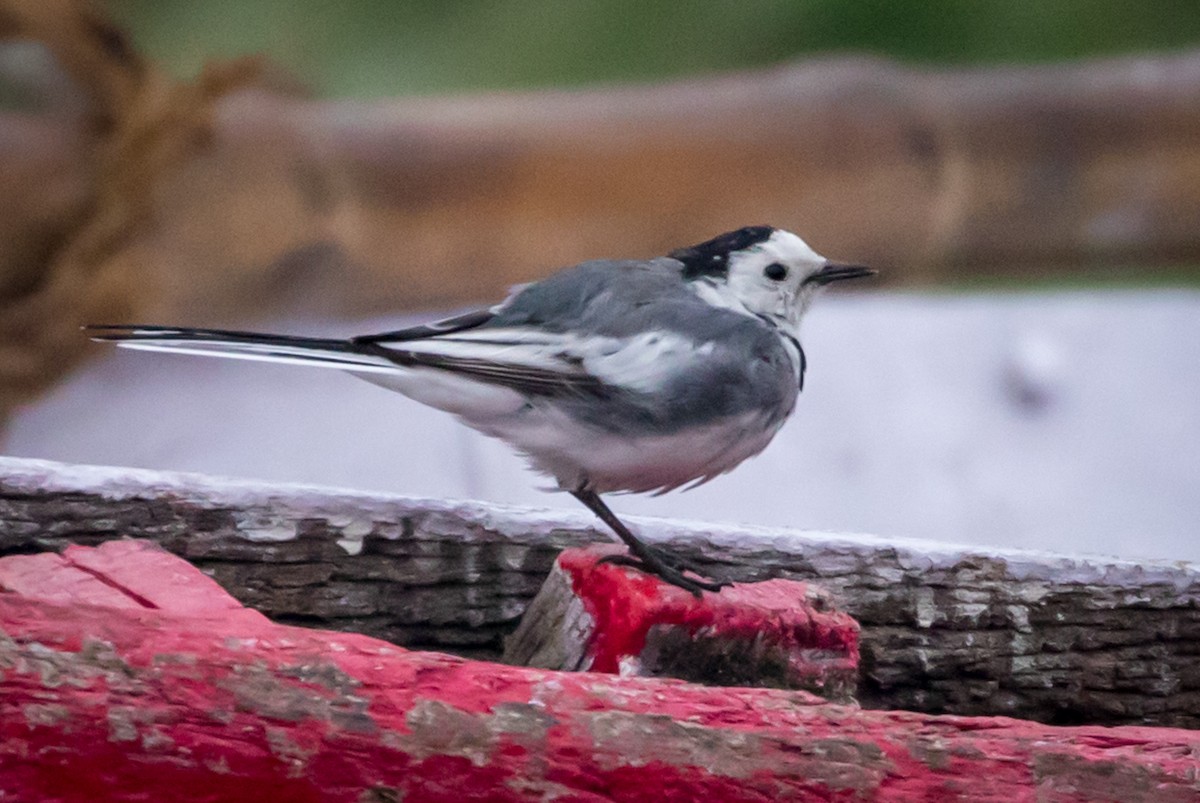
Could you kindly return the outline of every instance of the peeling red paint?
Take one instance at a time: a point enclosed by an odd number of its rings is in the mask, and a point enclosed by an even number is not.
[[[573,589],[596,624],[588,651],[593,672],[619,672],[622,662],[642,655],[652,628],[675,627],[686,631],[691,636],[744,645],[764,643],[776,647],[787,660],[788,685],[795,688],[808,679],[841,673],[852,676],[858,665],[858,623],[844,612],[824,608],[810,597],[808,586],[802,582],[779,579],[751,584],[736,584],[716,594],[705,593],[699,599],[688,592],[633,569],[599,561],[615,549],[606,547],[564,550],[557,563],[570,577]]]
[[[0,593],[0,799],[25,801],[162,800],[420,801],[617,800],[927,800],[1080,801],[1101,798],[1107,789],[1120,801],[1193,801],[1200,798],[1200,733],[1152,728],[1059,728],[1006,719],[940,717],[830,705],[803,691],[698,687],[683,682],[531,670],[403,650],[367,637],[275,625],[260,617],[230,616],[223,592],[211,590],[214,615],[195,605],[199,574],[181,562],[168,576],[187,591],[189,614],[177,613],[151,572],[130,590],[159,607],[105,607],[40,600],[33,594]],[[145,547],[125,545],[119,562],[134,570]]]

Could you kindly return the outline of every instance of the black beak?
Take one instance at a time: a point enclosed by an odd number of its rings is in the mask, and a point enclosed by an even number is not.
[[[874,275],[878,272],[865,266],[829,263],[805,280],[823,286],[833,282],[867,277]]]

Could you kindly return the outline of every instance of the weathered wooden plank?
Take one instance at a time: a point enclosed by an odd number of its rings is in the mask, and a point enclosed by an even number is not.
[[[1191,565],[965,547],[872,537],[630,519],[645,539],[667,545],[718,573],[746,580],[780,577],[820,582],[861,625],[862,681],[858,696],[863,705],[934,712],[1011,715],[1060,723],[1144,723],[1200,727],[1200,570]],[[0,457],[0,552],[32,551],[57,542],[97,543],[123,534],[152,539],[204,569],[242,602],[284,621],[360,631],[399,643],[495,658],[562,548],[612,540],[585,515],[242,482],[126,469],[100,469]]]
[[[675,681],[542,671],[412,652],[363,636],[275,625],[249,610],[234,616],[229,598],[198,572],[136,542],[112,542],[95,552],[77,546],[65,551],[60,566],[91,566],[102,586],[122,588],[130,603],[116,608],[90,604],[93,588],[71,605],[0,591],[0,798],[17,800],[244,800],[347,801],[430,800],[861,800],[1095,801],[1182,803],[1199,795],[1200,733],[1180,729],[1056,727],[1003,718],[965,718],[864,710],[828,704],[805,692],[702,687]],[[33,557],[15,556],[15,574],[35,563]],[[176,605],[168,589],[184,591]],[[194,603],[207,598],[211,612]]]

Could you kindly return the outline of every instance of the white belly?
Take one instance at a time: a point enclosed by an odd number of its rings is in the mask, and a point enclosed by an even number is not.
[[[546,399],[532,402],[521,393],[442,372],[417,368],[397,374],[356,373],[369,382],[400,392],[415,400],[458,416],[465,424],[489,436],[500,438],[526,457],[533,468],[554,478],[561,489],[570,490],[586,487],[597,492],[665,492],[690,483],[700,483],[728,471],[765,448],[783,423],[758,412],[722,419],[690,430],[664,435],[614,432],[579,423]]]
[[[495,422],[493,427],[479,429],[506,441],[527,457],[534,468],[555,478],[561,488],[568,490],[586,487],[597,492],[665,492],[693,482],[700,483],[732,469],[746,459],[762,451],[777,432],[778,426],[767,426],[761,414],[721,420],[695,429],[666,435],[628,434],[603,431],[573,422],[557,410],[527,411],[525,415]]]

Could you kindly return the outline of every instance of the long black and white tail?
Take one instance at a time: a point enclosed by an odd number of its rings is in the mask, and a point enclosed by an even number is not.
[[[521,329],[493,329],[473,331],[482,319],[476,316],[461,316],[453,320],[388,333],[345,340],[178,327],[109,325],[85,327],[94,341],[113,342],[125,348],[334,368],[357,374],[377,375],[362,377],[415,397],[416,388],[410,383],[418,374],[428,381],[446,381],[451,376],[531,395],[545,396],[580,395],[606,397],[614,390],[584,368],[582,360],[569,353],[569,337],[560,333]],[[448,400],[433,402],[423,395],[421,400],[445,410],[452,406]],[[447,393],[462,395],[463,385],[449,383]]]
[[[361,372],[395,373],[400,369],[396,362],[372,344],[362,344],[349,340],[266,334],[236,331],[142,325],[93,325],[85,328],[94,341],[115,343],[120,347],[144,350],[324,367]]]

